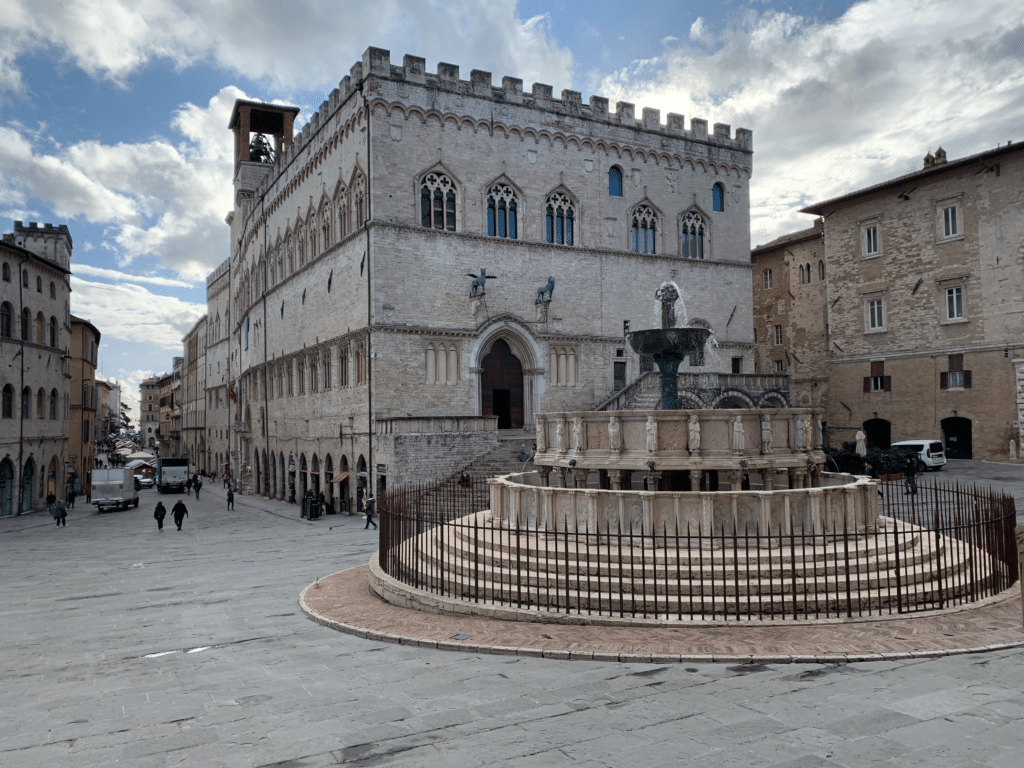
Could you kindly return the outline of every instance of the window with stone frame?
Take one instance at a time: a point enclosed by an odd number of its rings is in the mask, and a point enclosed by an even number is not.
[[[3,302],[0,305],[0,337],[7,338],[12,338],[13,306],[8,302]]]
[[[609,169],[608,176],[608,192],[609,196],[621,197],[623,194],[623,176],[622,171],[618,166],[613,166]]]
[[[340,187],[336,196],[334,205],[337,215],[337,230],[336,234],[339,241],[349,234],[349,224],[350,218],[348,208],[349,203],[347,190],[343,187]]]
[[[826,271],[825,263],[823,260],[819,260],[818,267],[819,281],[825,281]]]
[[[55,316],[51,316],[49,323],[49,346],[52,348],[58,348],[58,325]]]
[[[325,205],[321,211],[320,222],[320,230],[322,241],[322,250],[325,251],[333,245],[332,232],[331,210],[329,206]]]
[[[551,346],[549,353],[550,372],[549,376],[552,386],[566,387],[578,385],[578,354],[574,347],[566,345]]]
[[[2,266],[2,280],[5,282],[11,282],[11,272],[10,265],[5,261]]]
[[[656,254],[657,227],[657,217],[654,211],[649,205],[641,204],[634,209],[631,214],[630,245],[631,251],[635,253]]]
[[[715,212],[724,212],[725,208],[725,193],[724,186],[720,183],[713,184],[712,193],[712,210]]]
[[[891,376],[885,375],[885,365],[884,361],[872,361],[870,364],[870,376],[864,377],[863,384],[863,390],[865,393],[874,392],[891,391]]]
[[[964,369],[964,353],[954,353],[947,356],[947,371],[940,372],[940,389],[966,389],[972,387],[972,371]]]
[[[43,294],[43,284],[41,276],[37,276],[37,289],[36,287],[37,293]]]
[[[297,370],[296,374],[298,389],[297,395],[304,395],[306,392],[306,365],[304,357],[300,356],[296,359],[296,364]]]
[[[287,395],[290,397],[294,396],[294,367],[293,362],[289,361],[285,363],[286,368],[287,388]]]
[[[44,389],[41,386],[36,393],[36,418],[41,420],[45,418],[46,404],[46,394]]]
[[[14,392],[13,388],[9,383],[3,387],[2,396],[2,408],[0,408],[0,413],[2,413],[2,418],[9,419],[13,419],[13,398]]]
[[[332,363],[331,358],[332,352],[332,348],[327,348],[324,352],[322,360],[322,372],[323,390],[326,391],[332,389]]]
[[[962,203],[959,195],[936,202],[936,234],[938,242],[963,239]]]
[[[570,245],[575,245],[576,215],[575,206],[568,196],[560,192],[552,193],[547,199],[545,210],[545,239],[549,244]]]
[[[516,194],[512,187],[506,184],[496,184],[487,191],[487,236],[511,239],[517,239],[518,231],[518,203]]]
[[[783,344],[783,329],[781,324],[775,324],[774,327],[774,344],[777,346]]]
[[[366,183],[365,176],[360,172],[355,177],[352,182],[351,190],[352,220],[351,224],[354,230],[364,226],[368,213],[366,209]]]
[[[880,230],[880,225],[877,219],[861,224],[861,235],[862,257],[866,258],[879,256],[881,253]]]
[[[346,345],[339,348],[338,359],[338,384],[340,388],[349,387],[349,365],[350,347]]]
[[[309,369],[310,385],[310,392],[315,393],[320,391],[319,385],[320,383],[320,364],[319,355],[317,353],[311,357]]]
[[[58,417],[58,393],[55,387],[51,391],[49,397],[49,418],[55,421]]]
[[[694,259],[704,259],[707,251],[707,226],[702,216],[694,211],[687,211],[681,218],[680,225],[681,237],[680,244],[682,257]]]
[[[26,341],[30,341],[31,335],[31,328],[32,320],[30,310],[26,307],[22,310],[21,323],[21,340]]]
[[[772,270],[769,268],[765,268],[762,273],[762,281],[764,290],[770,290],[772,287]]]
[[[884,296],[876,294],[864,298],[864,311],[865,333],[874,333],[887,331],[887,315],[886,300]]]
[[[355,346],[354,366],[355,368],[355,385],[361,385],[366,383],[366,341],[360,341]]]
[[[31,387],[25,386],[22,391],[21,402],[21,411],[20,415],[21,419],[26,420],[30,418],[31,400],[32,396]]]
[[[965,305],[965,289],[964,285],[956,285],[945,288],[944,293],[944,321],[952,323],[962,321],[966,319]]]
[[[24,288],[29,288],[29,276],[27,270],[22,270],[22,283]]]
[[[432,172],[427,174],[423,179],[420,185],[420,210],[421,226],[441,230],[456,231],[456,222],[458,199],[454,183],[443,173]]]

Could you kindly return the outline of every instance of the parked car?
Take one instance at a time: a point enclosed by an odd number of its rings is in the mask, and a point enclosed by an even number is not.
[[[946,463],[946,459],[943,445],[940,441],[932,440],[908,440],[893,443],[891,447],[895,449],[901,449],[916,454],[919,461],[919,466],[939,472]]]
[[[153,478],[142,475],[134,475],[135,479],[137,483],[140,488],[149,488],[153,487],[155,482]]]

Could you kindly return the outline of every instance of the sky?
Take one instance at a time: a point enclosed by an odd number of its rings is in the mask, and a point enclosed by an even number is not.
[[[751,215],[752,246],[812,224],[800,207],[919,169],[924,155],[942,145],[951,160],[1024,138],[1024,4],[1016,0],[881,0],[818,2],[751,0],[616,2],[503,2],[496,0],[377,0],[372,3],[320,0],[256,3],[233,0],[0,0],[0,231],[11,232],[15,220],[69,225],[73,240],[71,313],[90,320],[102,333],[98,375],[121,382],[126,401],[134,404],[142,378],[171,370],[172,357],[182,354],[182,338],[205,311],[205,276],[229,255],[225,216],[232,206],[230,111],[236,97],[299,106],[298,130],[370,45],[387,49],[396,63],[407,53],[425,57],[430,72],[440,61],[492,72],[496,84],[506,75],[583,93],[652,108],[753,130],[754,144]]]

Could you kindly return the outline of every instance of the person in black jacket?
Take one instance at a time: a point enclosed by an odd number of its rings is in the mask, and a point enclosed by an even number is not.
[[[160,500],[155,507],[154,516],[157,522],[159,531],[163,531],[163,521],[166,515],[166,509]]]
[[[906,461],[905,472],[905,483],[908,488],[905,494],[916,495],[917,489],[916,477],[917,473],[916,459],[908,457]]]
[[[184,518],[188,516],[188,510],[180,498],[172,508],[172,514],[176,525],[179,532],[182,528],[182,523]]]

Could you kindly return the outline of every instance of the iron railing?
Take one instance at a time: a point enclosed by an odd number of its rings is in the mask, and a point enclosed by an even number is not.
[[[492,527],[488,513],[489,497],[487,481],[451,482],[409,485],[389,490],[380,499],[380,565],[388,575],[410,587],[457,600],[565,614],[670,620],[721,620],[841,618],[930,610],[974,602],[998,594],[1016,582],[1018,571],[1014,531],[1016,512],[1013,498],[1001,492],[957,485],[922,484],[917,495],[908,495],[900,483],[880,483],[880,525],[857,531],[837,530],[814,533],[793,528],[763,532],[757,526],[740,530],[673,530],[666,526],[652,534],[621,525],[613,531]]]

